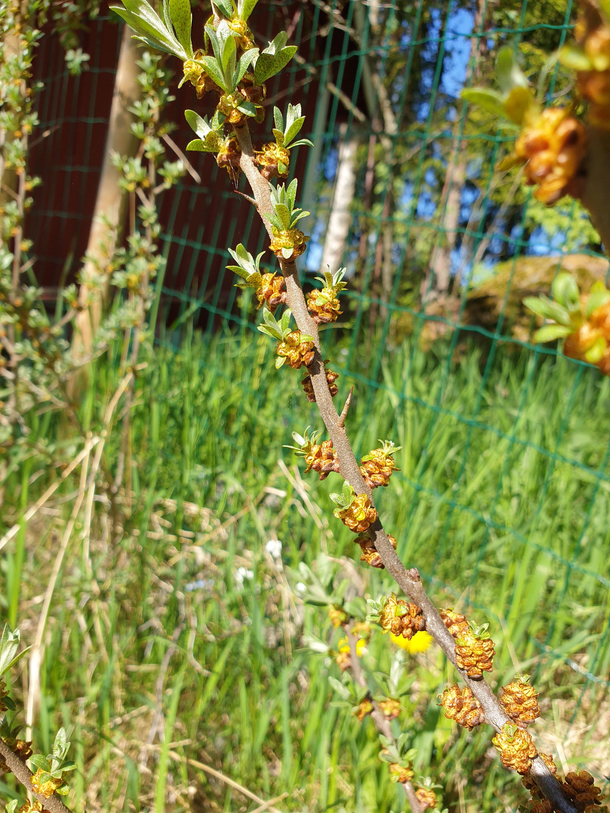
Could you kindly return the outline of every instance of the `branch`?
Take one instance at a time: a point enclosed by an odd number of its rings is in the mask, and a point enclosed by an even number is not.
[[[32,773],[22,760],[18,757],[8,745],[0,738],[0,756],[18,780],[43,806],[43,808],[51,813],[71,813],[70,809],[66,807],[59,795],[55,794],[48,798],[41,794],[35,793],[32,787],[31,781]]]
[[[362,687],[366,686],[366,680],[361,669],[357,653],[357,639],[353,634],[350,626],[346,630],[348,640],[350,648],[351,662],[351,670],[357,684]],[[374,711],[370,715],[379,733],[390,740],[395,741],[389,721],[380,709],[376,701],[371,699]],[[404,790],[413,813],[424,813],[419,801],[416,796],[415,789],[410,781],[403,784]]]
[[[315,348],[314,360],[308,368],[315,394],[317,407],[331,439],[339,461],[340,473],[357,494],[367,494],[372,501],[372,493],[363,478],[346,432],[335,407],[329,389],[320,347],[318,327],[309,314],[295,263],[279,259],[280,266],[286,281],[287,304],[294,315],[298,330],[313,337]],[[485,680],[473,680],[462,670],[457,669],[454,641],[433,603],[424,590],[418,570],[414,568],[408,569],[401,563],[379,519],[369,528],[376,548],[387,571],[410,599],[421,608],[426,621],[426,628],[458,671],[465,684],[469,686],[484,710],[486,722],[499,732],[505,723],[512,722]],[[263,216],[274,213],[270,195],[270,184],[257,170],[248,124],[234,129],[241,149],[240,167],[250,184],[259,212],[269,236],[273,237],[270,222]],[[560,813],[577,813],[576,809],[564,795],[559,784],[540,756],[535,756],[530,774],[544,795]]]

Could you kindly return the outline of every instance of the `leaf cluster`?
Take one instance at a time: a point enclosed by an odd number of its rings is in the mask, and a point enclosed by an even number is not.
[[[310,213],[295,206],[298,186],[298,181],[296,178],[287,186],[283,184],[275,188],[271,187],[271,199],[274,209],[275,215],[264,215],[278,232],[287,231],[295,227],[296,223],[303,218],[309,216]]]

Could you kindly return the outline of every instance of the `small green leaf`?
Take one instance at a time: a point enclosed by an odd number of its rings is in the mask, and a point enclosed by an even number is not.
[[[545,325],[534,333],[533,337],[534,343],[543,343],[563,338],[565,338],[574,331],[570,328],[562,325],[552,324],[548,325]]]
[[[305,116],[301,116],[300,118],[296,119],[286,131],[285,134],[285,144],[288,145],[290,144],[300,131],[305,121]]]
[[[191,9],[190,0],[169,0],[169,14],[178,39],[185,50],[188,57],[191,58],[193,54],[191,39],[192,14]]]
[[[69,791],[69,786],[65,783],[55,789],[55,792],[60,795],[65,796],[67,795]]]
[[[189,142],[186,146],[186,151],[212,152],[206,145],[203,140],[199,139],[194,139]]]
[[[542,296],[538,298],[528,297],[523,300],[523,304],[530,310],[542,317],[546,319],[551,319],[563,325],[571,327],[570,317],[567,309],[547,298]]]
[[[275,368],[279,370],[285,363],[286,359],[283,357],[277,356],[275,360]]]
[[[588,317],[598,308],[606,304],[610,301],[610,292],[600,280],[592,286],[586,305],[586,315]]]
[[[251,63],[259,53],[259,49],[253,48],[244,52],[240,58],[237,67],[233,80],[234,85],[237,86],[242,80]]]
[[[30,762],[37,768],[45,772],[49,773],[51,770],[51,763],[47,758],[40,754],[35,754],[30,757]]]
[[[300,139],[290,144],[290,149],[293,149],[299,146],[309,146],[313,148],[314,144],[311,140],[307,139]]]
[[[293,57],[297,50],[297,46],[284,46],[287,40],[287,36],[286,32],[280,32],[274,39],[272,43],[263,51],[257,59],[254,72],[257,83],[262,84],[283,69]]]
[[[349,699],[351,693],[350,692],[348,687],[347,687],[334,677],[329,676],[328,681],[329,683],[336,693],[340,695],[345,700]]]
[[[461,98],[470,103],[475,104],[492,113],[501,117],[505,116],[503,97],[496,91],[486,88],[465,88],[460,93]]]
[[[228,85],[225,81],[225,77],[221,70],[218,60],[215,57],[205,56],[200,59],[204,66],[205,71],[212,80],[223,90],[229,94],[231,91]]]
[[[563,45],[559,52],[559,60],[562,65],[567,68],[574,71],[590,71],[593,67],[591,61],[587,55],[583,48],[574,43]]]
[[[248,116],[252,117],[256,116],[257,111],[255,106],[252,102],[243,101],[238,104],[237,109],[241,112]]]
[[[238,15],[241,20],[247,21],[258,1],[259,0],[238,0]]]
[[[515,60],[512,48],[507,45],[499,50],[496,65],[496,77],[502,93],[507,94],[515,87],[528,87],[527,79],[519,67]]]
[[[282,135],[284,131],[283,117],[281,112],[278,107],[274,106],[273,112],[275,127]],[[275,130],[274,133],[275,136]]]
[[[224,14],[224,16],[230,19],[235,13],[235,7],[231,0],[213,0],[214,5]]]
[[[580,298],[578,286],[576,282],[570,274],[563,272],[557,275],[552,285],[552,290],[553,296],[556,302],[570,311],[580,311]]]

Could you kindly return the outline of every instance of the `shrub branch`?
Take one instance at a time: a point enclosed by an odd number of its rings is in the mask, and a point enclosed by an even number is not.
[[[348,436],[335,407],[329,389],[320,347],[318,327],[309,314],[295,262],[278,258],[286,283],[287,304],[294,316],[298,329],[313,338],[315,347],[314,361],[308,367],[319,411],[333,444],[339,463],[341,475],[357,494],[366,494],[372,501],[372,492],[363,479]],[[374,544],[388,572],[408,597],[422,609],[427,629],[456,669],[455,643],[433,603],[424,590],[418,570],[414,568],[407,569],[399,559],[378,517],[371,528]],[[258,212],[270,237],[273,238],[271,225],[264,215],[274,215],[270,192],[270,184],[260,173],[254,161],[254,154],[248,124],[234,128],[241,150],[240,166],[251,187]],[[540,756],[535,756],[529,773],[542,793],[559,813],[578,813],[576,809],[564,795],[558,782]],[[469,686],[484,710],[486,721],[499,733],[505,723],[511,722],[486,680],[470,680],[463,670],[458,670],[464,683]]]
[[[43,806],[43,808],[51,813],[72,813],[70,809],[64,804],[59,795],[55,794],[47,798],[42,794],[35,793],[32,786],[31,781],[32,773],[27,766],[0,737],[0,755],[8,767],[18,780]]]

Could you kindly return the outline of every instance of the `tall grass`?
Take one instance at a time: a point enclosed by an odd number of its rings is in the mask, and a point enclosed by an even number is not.
[[[271,344],[249,332],[204,337],[189,329],[178,348],[160,345],[138,377],[132,427],[131,495],[125,525],[111,534],[107,496],[98,499],[90,551],[92,572],[88,574],[78,527],[73,534],[55,594],[46,635],[35,741],[45,753],[60,722],[72,727],[77,772],[71,799],[77,810],[253,810],[260,805],[191,762],[222,772],[264,799],[289,794],[275,806],[288,810],[399,811],[405,805],[401,789],[389,783],[372,723],[359,724],[347,709],[335,705],[327,677],[340,674],[332,659],[312,654],[302,645],[302,631],[338,644],[324,611],[302,605],[291,571],[324,553],[339,560],[355,587],[374,597],[393,588],[388,575],[349,564],[357,557],[352,535],[333,517],[329,495],[340,483],[337,474],[322,483],[299,474],[287,445],[292,431],[317,425],[315,412],[300,393],[298,374],[273,369]],[[528,670],[541,694],[545,718],[534,726],[550,751],[560,743],[559,760],[607,773],[609,638],[608,634],[609,384],[591,369],[526,350],[499,349],[495,356],[472,344],[450,357],[446,344],[427,354],[408,342],[383,354],[379,376],[370,381],[366,359],[352,356],[340,379],[342,398],[352,382],[357,387],[347,423],[362,454],[387,436],[402,446],[392,484],[379,498],[380,509],[404,562],[418,567],[441,605],[467,607],[477,621],[489,620],[498,651],[492,682]],[[490,729],[461,734],[439,711],[434,696],[456,677],[436,650],[404,661],[414,681],[406,701],[417,770],[440,779],[450,810],[493,811],[514,806],[521,797],[517,779],[502,770],[489,747]],[[26,642],[33,640],[43,595],[78,482],[78,470],[11,542],[0,576],[0,604],[8,619],[18,619]],[[56,475],[31,461],[17,461],[6,484],[4,526],[14,523]],[[96,367],[82,411],[83,424],[95,433],[118,382],[117,364],[111,356]],[[385,669],[396,654],[387,638],[376,632],[369,646],[368,667]],[[47,417],[32,429],[51,443],[77,444],[61,421]],[[282,540],[281,563],[264,548],[268,539]],[[120,433],[111,435],[108,462],[116,460]]]

